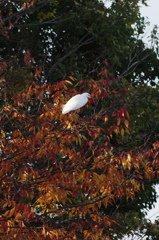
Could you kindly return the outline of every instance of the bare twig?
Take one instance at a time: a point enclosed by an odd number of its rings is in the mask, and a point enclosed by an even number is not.
[[[149,57],[151,54],[150,52],[149,54],[147,54],[143,57],[141,58],[136,61],[134,61],[136,57],[137,59],[137,55],[133,56],[135,57],[130,58],[130,60],[128,64],[127,69],[119,76],[122,78],[126,77],[127,76],[133,72],[136,68],[138,65],[139,64]]]

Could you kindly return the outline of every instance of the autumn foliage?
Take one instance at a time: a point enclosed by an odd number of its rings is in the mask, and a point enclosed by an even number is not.
[[[47,84],[40,86],[34,83],[29,84],[24,91],[14,94],[11,103],[1,109],[1,137],[0,141],[1,147],[0,176],[0,222],[1,226],[0,231],[1,239],[7,235],[7,239],[106,239],[111,239],[111,234],[118,224],[118,215],[109,212],[109,207],[116,209],[118,201],[131,201],[135,199],[135,194],[144,188],[144,179],[152,179],[158,177],[158,151],[159,143],[154,143],[152,149],[146,152],[141,149],[119,152],[111,142],[115,136],[123,138],[125,134],[130,134],[129,124],[130,118],[126,106],[111,106],[103,105],[102,102],[106,103],[111,97],[119,99],[122,94],[109,88],[113,79],[106,77],[104,70],[99,75],[99,80],[77,81],[72,75],[67,79],[52,85]],[[87,91],[98,100],[92,100],[76,114],[72,112],[71,114],[61,115],[61,106],[72,96],[82,91]],[[101,207],[108,210],[107,214],[101,212]]]
[[[121,61],[127,63],[127,59],[120,59],[122,49],[122,55],[129,57],[128,49],[133,49],[132,45],[125,47],[125,37],[132,33],[127,34],[128,29],[137,20],[125,22],[126,32],[122,35],[115,36],[111,35],[121,31],[120,26],[126,21],[125,17],[115,20],[118,16],[113,9],[106,9],[99,1],[94,1],[93,8],[89,6],[91,2],[87,0],[83,10],[77,1],[68,1],[70,5],[69,16],[67,6],[63,6],[63,1],[53,1],[49,0],[39,1],[23,1],[15,0],[1,2],[0,23],[1,32],[0,41],[3,45],[0,50],[0,173],[0,239],[10,240],[15,239],[60,240],[64,239],[109,240],[116,236],[129,233],[123,222],[131,210],[122,211],[125,206],[129,207],[136,201],[138,194],[146,190],[146,182],[150,182],[159,178],[159,140],[147,144],[145,136],[145,142],[139,145],[131,142],[131,134],[132,119],[126,99],[133,95],[122,83],[123,78],[137,67],[131,61],[139,57],[130,51],[130,68],[121,67]],[[63,115],[61,111],[62,107],[72,96],[88,91],[95,99],[90,99],[86,105],[77,111]],[[104,56],[107,54],[111,64],[120,68],[116,70],[122,74],[116,77]],[[123,1],[113,1],[118,3],[112,5],[118,14],[121,10]],[[96,31],[102,16],[107,17],[103,23],[99,37]],[[127,0],[125,5],[133,9],[132,17],[137,10],[135,3],[135,10]],[[79,15],[84,24],[79,26]],[[54,43],[52,48],[49,41],[52,37]],[[105,30],[107,26],[108,33],[105,40]],[[111,24],[115,26],[118,31],[114,31]],[[77,26],[77,30],[73,31],[72,26]],[[54,17],[57,9],[59,16]],[[131,37],[126,40],[127,45],[130,41]],[[75,38],[71,32],[78,34]],[[90,17],[85,19],[88,12]],[[117,40],[121,37],[119,45]],[[111,19],[111,13],[115,17]],[[95,25],[93,19],[97,20]],[[122,24],[117,24],[122,20]],[[123,144],[128,143],[128,147]],[[26,33],[26,42],[24,37]],[[145,59],[145,55],[141,59]]]

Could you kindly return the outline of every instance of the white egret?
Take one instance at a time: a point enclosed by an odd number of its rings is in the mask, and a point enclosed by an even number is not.
[[[76,110],[80,108],[85,105],[88,101],[88,98],[94,98],[88,93],[86,92],[82,94],[78,94],[73,97],[64,105],[63,104],[62,114],[65,114],[70,112],[71,111]]]

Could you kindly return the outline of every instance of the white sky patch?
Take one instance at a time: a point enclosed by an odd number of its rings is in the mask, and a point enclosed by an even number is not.
[[[152,29],[153,31],[154,25],[157,25],[159,28],[159,16],[158,12],[159,6],[159,1],[155,0],[147,0],[147,2],[148,6],[141,5],[140,9],[141,15],[145,17],[147,22],[149,22],[149,24],[145,30],[145,34],[144,38],[143,38],[145,42],[149,45],[148,36],[150,36]]]
[[[158,12],[159,8],[159,1],[155,0],[147,0],[148,7],[147,5],[147,7],[142,5],[141,7],[141,11],[140,9],[142,15],[146,17],[148,17],[148,18],[150,22],[150,26],[151,26],[156,25],[154,24],[159,25],[159,16]]]

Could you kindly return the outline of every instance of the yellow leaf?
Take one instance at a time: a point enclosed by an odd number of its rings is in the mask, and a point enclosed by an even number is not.
[[[130,132],[126,127],[126,131],[129,135],[130,133]]]
[[[82,137],[84,140],[88,140],[87,139],[83,134]]]
[[[63,87],[66,91],[67,90],[67,86],[64,84],[63,83]]]
[[[1,132],[2,137],[5,137],[5,133],[2,129]]]
[[[69,76],[70,79],[74,81],[77,80],[77,79],[71,76]]]
[[[121,135],[124,136],[124,129],[122,127],[121,131]]]
[[[89,239],[90,235],[90,233],[86,230],[84,230],[83,234],[84,232],[84,239]]]
[[[119,127],[121,120],[119,117],[117,120],[117,124]]]
[[[22,216],[20,212],[18,212],[15,217],[14,221],[16,221],[23,218],[22,217]]]
[[[115,134],[119,134],[119,128],[116,128],[114,131]],[[110,135],[111,137],[113,136],[111,135]]]
[[[6,211],[3,215],[5,217],[9,218],[14,214],[15,208],[14,206],[11,210]]]
[[[127,128],[128,128],[129,124],[128,120],[125,119],[124,123],[126,127]]]
[[[68,129],[72,128],[71,127],[71,123],[69,122],[67,126]]]
[[[102,200],[102,204],[103,204],[105,208],[107,208],[108,202],[108,197],[107,197]]]
[[[69,81],[67,80],[65,81],[71,85],[74,85]]]

